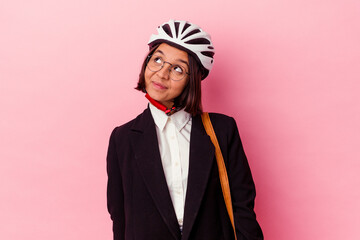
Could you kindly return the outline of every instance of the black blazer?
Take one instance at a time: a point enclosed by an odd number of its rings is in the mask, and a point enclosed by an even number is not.
[[[190,150],[188,184],[185,203],[183,232],[180,231],[162,167],[155,126],[150,110],[147,108],[143,113],[133,120],[113,130],[110,139],[107,157],[108,184],[107,189],[107,205],[113,224],[114,240],[230,240],[234,239],[233,232],[223,199],[213,145],[202,124],[201,117],[198,115],[192,118],[192,127],[190,141]],[[249,166],[243,150],[236,124],[233,118],[220,114],[209,114],[220,145],[228,172],[233,204],[236,230],[238,240],[263,239],[262,232],[253,210],[254,206],[255,188]]]

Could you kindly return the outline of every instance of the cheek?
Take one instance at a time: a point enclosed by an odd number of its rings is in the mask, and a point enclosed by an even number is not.
[[[177,84],[175,90],[176,88],[176,91],[180,94],[185,88],[187,84],[187,82],[183,83],[181,83]]]

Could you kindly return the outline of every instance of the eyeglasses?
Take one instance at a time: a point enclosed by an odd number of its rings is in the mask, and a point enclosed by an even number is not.
[[[162,57],[157,55],[149,55],[148,58],[147,66],[149,70],[153,72],[157,72],[161,70],[164,66],[165,63],[168,63],[170,65],[169,72],[170,70],[169,76],[170,74],[170,79],[174,81],[179,81],[183,79],[187,75],[189,75],[185,68],[179,65],[172,64],[168,62],[164,61]]]

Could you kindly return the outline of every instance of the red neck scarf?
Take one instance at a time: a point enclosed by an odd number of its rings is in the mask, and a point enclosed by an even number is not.
[[[168,108],[164,105],[150,97],[150,96],[147,92],[145,96],[148,100],[149,100],[151,104],[152,104],[157,108],[162,111],[165,112],[166,115],[169,116],[176,112],[177,110],[178,109],[174,106],[170,108]]]

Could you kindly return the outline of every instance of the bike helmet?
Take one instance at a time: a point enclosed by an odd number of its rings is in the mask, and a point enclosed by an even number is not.
[[[212,68],[214,59],[213,58],[215,52],[212,44],[210,35],[204,31],[198,26],[187,21],[169,20],[157,28],[158,34],[152,34],[148,43],[150,48],[155,45],[161,43],[167,43],[171,45],[187,52],[193,56],[199,62],[203,69],[203,73],[202,80],[206,78]]]

